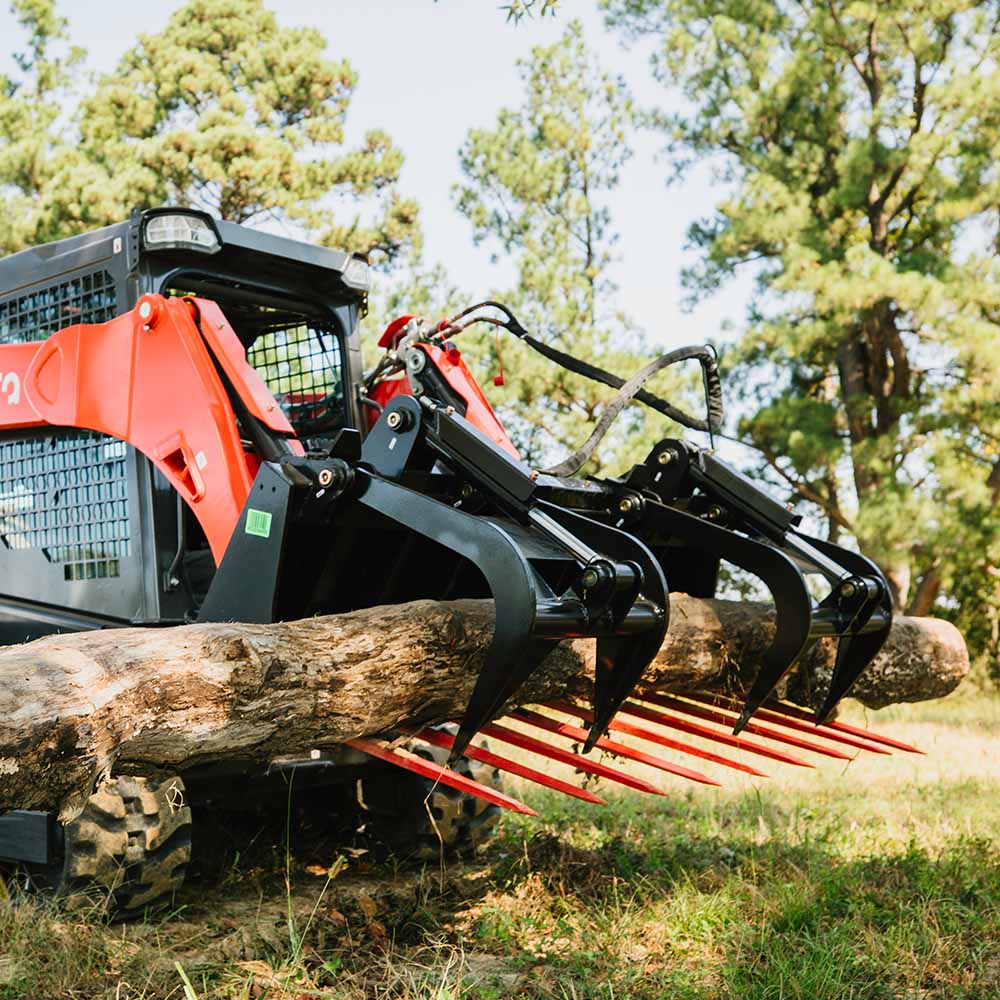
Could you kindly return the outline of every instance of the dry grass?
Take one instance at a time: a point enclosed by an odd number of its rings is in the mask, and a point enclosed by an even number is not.
[[[139,925],[111,926],[15,900],[0,908],[0,998],[135,1000],[150,998],[374,998],[443,1000],[500,998],[742,1000],[918,1000],[1000,997],[1000,699],[961,696],[939,703],[879,712],[876,727],[924,747],[927,757],[860,758],[844,768],[827,761],[812,771],[774,765],[768,781],[750,781],[726,771],[724,790],[689,787],[636,767],[672,793],[660,799],[602,788],[610,807],[600,810],[515,783],[514,790],[542,812],[541,822],[509,817],[495,846],[477,862],[421,871],[351,857],[344,863],[330,844],[298,860],[286,874],[280,822],[252,855],[229,856],[185,891],[175,912]]]

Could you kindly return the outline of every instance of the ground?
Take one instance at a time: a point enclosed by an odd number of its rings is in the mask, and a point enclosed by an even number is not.
[[[670,794],[660,798],[599,788],[609,801],[603,810],[512,781],[511,788],[543,815],[540,821],[505,815],[500,837],[484,855],[461,863],[420,868],[374,858],[371,851],[298,831],[286,839],[284,817],[231,834],[166,914],[124,926],[37,906],[10,883],[0,913],[0,1000],[63,998],[153,1000],[356,998],[633,1000],[919,1000],[1000,997],[1000,699],[966,691],[941,702],[868,714],[874,728],[923,747],[927,756],[864,757],[842,767],[829,760],[808,771],[774,764],[769,780],[743,781],[736,772],[710,772],[726,782],[723,790],[689,785],[655,772],[645,772]]]

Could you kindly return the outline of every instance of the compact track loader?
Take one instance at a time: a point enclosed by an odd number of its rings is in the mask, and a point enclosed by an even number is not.
[[[625,476],[603,480],[573,477],[620,408],[635,400],[695,430],[717,430],[723,409],[715,356],[705,348],[686,349],[657,360],[627,382],[533,339],[498,303],[484,303],[436,325],[406,315],[389,326],[379,344],[386,352],[372,373],[363,372],[357,326],[368,291],[368,265],[361,259],[173,208],[136,213],[122,224],[0,260],[0,640],[15,644],[60,631],[206,621],[272,622],[425,598],[493,597],[496,628],[469,705],[457,726],[413,730],[411,745],[363,737],[315,760],[275,762],[271,770],[308,769],[313,783],[360,783],[364,805],[396,847],[472,844],[488,832],[500,807],[531,811],[499,790],[500,769],[597,803],[596,794],[501,756],[475,739],[479,734],[648,792],[653,784],[524,732],[529,729],[640,761],[688,780],[716,783],[702,774],[609,738],[615,731],[757,775],[755,768],[664,735],[669,728],[795,765],[803,761],[741,732],[839,758],[845,753],[817,739],[883,754],[891,742],[826,720],[882,645],[892,623],[889,590],[880,570],[864,557],[800,532],[798,519],[708,449],[667,438]],[[214,802],[234,787],[233,772],[205,766],[172,777],[121,775],[99,787],[79,818],[62,827],[51,815],[23,810],[0,816],[0,858],[17,863],[35,883],[67,896],[97,885],[121,912],[136,912],[177,888],[190,855],[190,799]],[[587,446],[550,473],[525,466],[467,366],[455,339],[474,321],[500,326],[563,366],[619,390]],[[764,667],[741,708],[717,691],[672,699],[641,691],[641,678],[669,629],[669,589],[713,597],[721,559],[759,576],[777,604],[777,631]],[[556,642],[568,637],[594,637],[598,660],[592,704],[553,703],[550,713],[510,710],[521,729],[497,721]],[[829,635],[840,639],[832,686],[815,722],[772,698],[775,687],[810,645]],[[642,388],[654,372],[685,359],[702,365],[709,416],[697,420]],[[764,705],[765,726],[749,720]],[[822,589],[814,602],[806,576]]]

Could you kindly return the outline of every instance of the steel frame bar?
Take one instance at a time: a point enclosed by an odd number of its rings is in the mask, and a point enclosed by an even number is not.
[[[622,743],[601,737],[593,744],[600,749],[698,783],[721,787],[720,783],[701,773],[628,746]],[[552,733],[576,741],[581,741],[590,735],[586,729],[550,718],[529,710],[520,709],[510,713],[509,717]]]
[[[537,812],[514,798],[401,748],[390,749],[385,742],[363,737],[343,741],[349,746],[373,757],[475,796],[503,808],[528,816],[538,816]]]

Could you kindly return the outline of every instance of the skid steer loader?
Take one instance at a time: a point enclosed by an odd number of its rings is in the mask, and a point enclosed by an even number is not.
[[[713,353],[700,347],[660,358],[627,382],[533,339],[503,306],[486,302],[437,325],[406,315],[389,326],[379,344],[386,352],[373,372],[363,372],[358,330],[370,282],[366,260],[174,208],[137,212],[122,224],[12,255],[0,265],[0,643],[17,643],[62,631],[207,621],[270,622],[423,598],[493,597],[497,624],[470,702],[458,724],[352,740],[334,752],[272,763],[269,774],[302,770],[313,784],[357,785],[371,820],[398,850],[469,846],[487,836],[501,807],[532,812],[499,788],[500,769],[595,803],[598,795],[487,749],[482,735],[648,793],[660,790],[645,779],[541,739],[531,729],[710,785],[714,779],[606,736],[614,731],[756,775],[755,767],[664,734],[675,730],[777,761],[806,763],[772,742],[842,758],[844,746],[885,754],[892,742],[827,719],[884,641],[892,621],[888,585],[872,561],[800,532],[798,519],[714,454],[682,439],[666,439],[625,476],[601,481],[573,476],[619,409],[635,400],[695,430],[712,431],[721,423],[721,389]],[[134,913],[170,894],[181,883],[191,852],[191,800],[212,802],[262,776],[260,768],[230,762],[226,768],[194,764],[181,775],[117,775],[102,784],[71,823],[28,809],[0,815],[0,857],[58,896],[97,891],[122,914]],[[525,466],[462,357],[456,338],[474,321],[499,325],[561,365],[618,389],[589,446],[549,473]],[[758,575],[775,599],[778,631],[743,708],[718,691],[668,699],[641,691],[641,677],[668,629],[668,589],[712,597],[722,559]],[[554,702],[545,713],[507,708],[556,642],[568,637],[595,637],[597,662],[592,705]],[[833,681],[816,721],[771,697],[776,685],[809,646],[826,635],[840,639]],[[650,374],[685,359],[701,364],[709,406],[706,420],[691,417],[642,388]],[[814,603],[805,576],[818,579],[824,594]],[[763,706],[767,726],[749,720]]]

